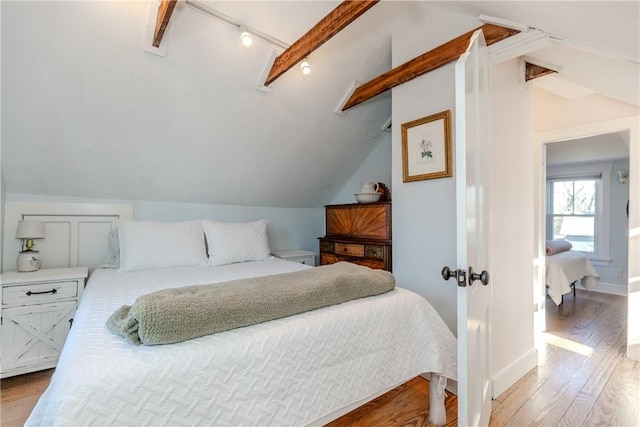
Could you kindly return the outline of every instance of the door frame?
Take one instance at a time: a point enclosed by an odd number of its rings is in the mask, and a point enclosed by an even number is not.
[[[640,312],[640,150],[640,115],[623,118],[598,122],[566,128],[534,133],[534,160],[537,167],[533,169],[537,176],[534,179],[534,206],[536,206],[535,223],[536,258],[534,262],[534,272],[540,284],[544,282],[545,250],[546,238],[545,234],[546,220],[546,149],[545,144],[565,140],[623,131],[629,131],[629,215],[628,284],[628,314]],[[640,361],[640,319],[628,315],[627,357]],[[540,338],[544,325],[544,295],[540,289],[534,289],[534,315],[535,319],[534,323],[536,342]]]

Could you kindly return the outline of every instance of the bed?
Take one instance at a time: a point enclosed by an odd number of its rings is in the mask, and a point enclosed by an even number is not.
[[[131,304],[140,296],[163,289],[212,283],[298,271],[311,267],[262,254],[257,261],[249,259],[246,241],[256,239],[237,238],[235,230],[227,229],[215,236],[207,235],[209,259],[203,264],[164,267],[181,253],[164,254],[159,268],[143,258],[156,256],[160,245],[156,225],[135,238],[135,233],[119,234],[122,259],[119,268],[100,268],[91,274],[51,383],[28,418],[26,425],[230,425],[321,425],[420,374],[434,373],[440,387],[444,378],[457,379],[456,340],[432,306],[421,296],[396,286],[392,291],[270,321],[167,345],[132,345],[108,330],[105,323],[111,314],[124,304]],[[141,237],[149,254],[141,253],[134,243]],[[134,265],[142,263],[154,268],[131,269],[131,256]],[[234,258],[234,245],[244,245]],[[182,242],[181,252],[194,244]]]
[[[548,294],[557,306],[563,303],[563,295],[569,293],[573,290],[575,297],[575,284],[579,280],[584,288],[588,290],[594,289],[599,280],[598,274],[588,258],[581,252],[570,250],[565,250],[546,256],[546,270],[545,275]]]

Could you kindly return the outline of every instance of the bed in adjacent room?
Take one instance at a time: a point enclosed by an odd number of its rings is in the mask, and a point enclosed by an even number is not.
[[[158,232],[164,225],[156,224],[142,232],[137,224],[125,232],[120,227],[119,244],[121,252],[120,268],[102,268],[92,272],[50,385],[35,407],[25,425],[320,425],[421,374],[435,373],[433,384],[443,388],[444,378],[456,379],[456,340],[434,309],[423,297],[397,286],[390,291],[248,326],[165,345],[133,345],[107,328],[107,319],[123,305],[131,305],[141,296],[164,289],[207,284],[221,284],[234,280],[292,273],[314,268],[265,255],[266,227],[261,239],[241,234],[247,230],[220,225],[207,235],[209,259],[202,259],[198,240],[185,241],[161,255],[156,254],[166,242],[158,241]],[[169,240],[176,242],[184,238],[173,230]],[[198,248],[189,259],[183,252],[191,252],[194,246]],[[181,263],[193,261],[193,265],[174,265]]]
[[[557,306],[563,303],[563,295],[573,291],[575,297],[575,284],[579,280],[583,287],[588,290],[594,289],[599,280],[599,275],[586,255],[581,252],[572,250],[570,242],[560,241],[548,241],[546,251],[546,268],[545,277],[548,294]]]

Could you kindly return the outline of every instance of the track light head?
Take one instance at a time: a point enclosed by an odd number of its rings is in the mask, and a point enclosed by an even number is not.
[[[242,31],[241,38],[242,44],[246,47],[248,47],[252,45],[252,38],[250,33],[246,31],[244,31],[243,33]]]
[[[307,60],[304,60],[300,65],[302,73],[305,75],[307,75],[311,72],[311,68],[310,65]]]

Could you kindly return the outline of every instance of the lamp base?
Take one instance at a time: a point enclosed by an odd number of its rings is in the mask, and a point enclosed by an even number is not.
[[[28,272],[37,271],[40,267],[41,263],[39,253],[38,251],[30,250],[26,250],[18,254],[17,261],[17,266],[18,272]]]

